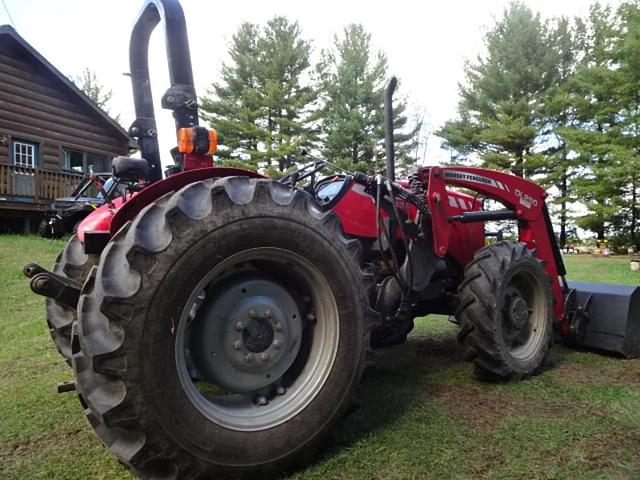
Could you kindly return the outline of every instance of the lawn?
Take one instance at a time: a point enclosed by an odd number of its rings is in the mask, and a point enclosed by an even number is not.
[[[365,373],[358,408],[341,426],[334,443],[317,463],[294,475],[293,479],[527,478],[561,479],[640,478],[640,360],[626,360],[555,346],[546,372],[526,382],[502,385],[480,383],[472,377],[472,366],[462,360],[462,350],[455,341],[456,327],[441,317],[419,319],[408,343],[379,353],[376,364]],[[50,342],[44,320],[43,299],[31,294],[21,270],[24,264],[33,260],[49,268],[65,242],[44,240],[36,237],[0,236],[0,479],[62,478],[67,479],[110,479],[131,478],[100,443],[82,416],[82,409],[74,394],[56,394],[56,384],[73,376]],[[640,284],[640,272],[630,272],[627,258],[602,259],[575,255],[566,259],[570,279],[592,281]]]

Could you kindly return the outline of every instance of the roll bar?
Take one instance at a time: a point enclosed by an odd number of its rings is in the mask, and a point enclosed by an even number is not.
[[[151,34],[160,21],[164,19],[167,57],[171,85],[161,100],[162,107],[173,111],[176,129],[198,125],[198,113],[197,98],[194,85],[185,17],[181,6],[178,0],[147,0],[139,14],[131,34],[129,53],[130,69],[136,118],[129,130],[129,135],[137,140],[142,156],[149,164],[149,181],[154,182],[162,179],[161,163],[149,73],[148,59],[149,41]]]

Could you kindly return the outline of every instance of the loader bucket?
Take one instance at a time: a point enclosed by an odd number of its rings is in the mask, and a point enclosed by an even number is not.
[[[574,343],[585,347],[603,350],[629,357],[640,357],[640,286],[589,283],[583,282],[569,282],[570,289],[575,289],[575,305],[586,314],[583,330],[579,336],[574,339]]]

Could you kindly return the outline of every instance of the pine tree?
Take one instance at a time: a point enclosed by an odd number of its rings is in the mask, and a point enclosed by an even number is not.
[[[636,2],[630,2],[622,5],[618,11],[621,35],[616,47],[615,58],[619,67],[613,72],[618,87],[616,92],[620,102],[621,110],[615,118],[617,122],[614,132],[617,137],[617,154],[623,159],[620,174],[622,185],[621,214],[625,220],[623,231],[626,241],[635,246],[636,250],[640,248],[639,216],[640,176],[640,93],[638,89],[640,84],[640,5]]]
[[[576,70],[579,51],[577,47],[575,29],[567,18],[559,18],[551,28],[550,47],[556,58],[557,75],[554,83],[545,94],[543,116],[545,125],[539,142],[545,145],[544,151],[545,159],[543,168],[544,176],[541,182],[543,186],[556,188],[557,192],[552,201],[557,207],[556,211],[560,224],[559,241],[560,247],[564,248],[566,244],[570,221],[568,204],[575,200],[572,189],[572,179],[579,171],[579,158],[568,148],[567,141],[562,132],[563,128],[571,127],[577,123],[569,93],[570,81]]]
[[[560,129],[570,148],[579,155],[580,175],[573,183],[576,195],[587,209],[587,213],[577,218],[579,228],[595,232],[599,240],[604,240],[607,230],[616,228],[621,224],[620,212],[622,193],[625,155],[619,144],[617,137],[619,116],[621,107],[617,93],[618,85],[614,59],[620,34],[614,13],[609,8],[594,4],[586,21],[577,21],[576,39],[581,51],[581,59],[576,72],[567,84],[568,102],[571,106],[574,119],[572,127]]]
[[[478,156],[487,167],[509,170],[520,176],[531,175],[541,167],[544,158],[534,151],[534,144],[544,123],[542,116],[544,94],[556,79],[555,53],[550,48],[551,37],[549,26],[523,4],[517,2],[511,4],[502,17],[484,38],[488,54],[465,66],[466,82],[460,86],[459,118],[447,122],[436,134],[444,139],[444,145],[452,149],[464,160]]]
[[[263,155],[258,149],[259,141],[266,136],[261,124],[262,116],[257,74],[259,63],[259,54],[258,47],[259,27],[250,23],[243,23],[233,36],[229,52],[231,59],[230,64],[223,64],[221,73],[222,81],[214,84],[206,96],[200,100],[202,116],[218,131],[218,142],[223,147],[218,149],[217,156],[224,158],[232,158],[239,155],[248,155],[254,165]]]
[[[321,61],[317,68],[321,98],[323,105],[318,114],[323,134],[322,147],[324,156],[347,170],[381,171],[384,164],[384,92],[387,74],[387,61],[384,53],[371,51],[371,37],[360,24],[351,24],[345,28],[341,37],[336,36],[333,50],[323,52]],[[402,168],[413,162],[412,149],[412,142],[416,135],[417,125],[407,131],[406,101],[394,101],[394,126],[396,157]]]
[[[261,161],[266,162],[268,166],[276,160],[281,171],[292,165],[294,154],[313,140],[309,111],[315,96],[313,89],[303,83],[309,67],[310,42],[303,39],[299,25],[282,17],[274,17],[264,28],[244,22],[233,37],[230,49],[231,62],[222,67],[222,80],[214,85],[202,102],[203,117],[218,131],[220,145],[219,156],[226,158],[248,155],[255,166]]]

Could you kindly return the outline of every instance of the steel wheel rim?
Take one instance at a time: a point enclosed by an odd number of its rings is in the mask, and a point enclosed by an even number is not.
[[[502,338],[509,353],[514,359],[525,362],[535,356],[544,342],[547,325],[547,304],[544,288],[537,277],[526,271],[515,272],[511,278],[503,299],[502,318]],[[520,328],[513,326],[506,311],[510,306],[509,290],[517,292],[526,305],[527,311],[527,320]],[[514,335],[512,330],[517,330]]]
[[[178,376],[184,391],[192,404],[209,420],[223,427],[240,431],[254,431],[272,428],[289,420],[306,408],[319,393],[330,374],[338,350],[339,334],[339,314],[333,292],[327,280],[317,267],[297,253],[273,247],[262,247],[242,251],[227,258],[218,264],[200,280],[184,306],[177,328],[175,343],[175,357]],[[265,261],[277,263],[287,267],[299,279],[304,277],[303,288],[308,290],[311,304],[315,313],[316,320],[314,325],[307,325],[303,332],[306,350],[300,352],[287,372],[298,371],[294,379],[289,379],[284,393],[272,395],[266,405],[256,404],[256,392],[231,393],[224,395],[210,395],[202,393],[192,378],[187,359],[188,345],[187,329],[193,318],[193,312],[202,301],[202,295],[206,288],[224,273],[240,265],[255,261]]]

